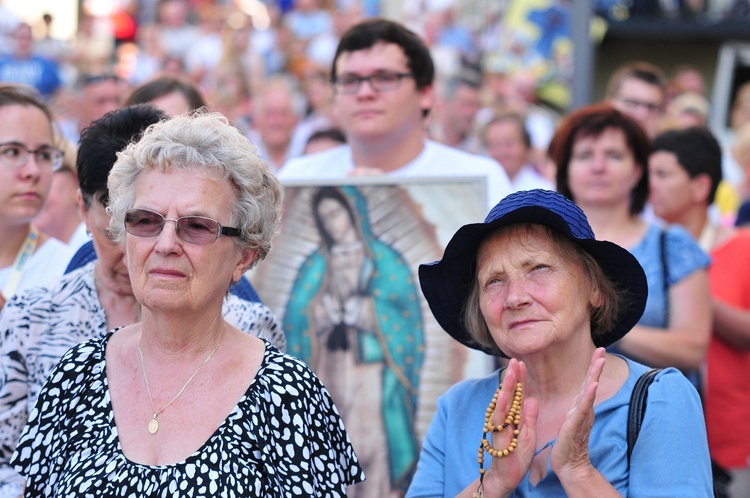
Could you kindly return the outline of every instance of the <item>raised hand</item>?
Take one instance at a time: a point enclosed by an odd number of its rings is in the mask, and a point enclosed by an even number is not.
[[[536,449],[536,423],[538,412],[538,402],[532,398],[524,398],[521,408],[521,422],[519,428],[518,443],[514,450],[506,456],[500,457],[493,457],[484,479],[484,498],[509,496],[523,479],[528,471]],[[524,363],[517,360],[511,359],[505,373],[501,389],[497,399],[495,412],[491,418],[493,425],[503,424],[514,397],[516,382],[525,382],[526,368]],[[495,432],[490,436],[492,446],[497,449],[503,449],[509,446],[513,434],[510,426],[501,432]],[[478,483],[474,483],[472,488],[476,490]],[[489,459],[489,455],[484,454],[485,459]]]
[[[551,454],[551,465],[552,469],[561,481],[568,478],[572,479],[590,474],[592,467],[589,457],[588,447],[590,434],[594,419],[594,403],[605,361],[604,356],[605,352],[604,348],[597,348],[592,355],[590,366],[585,379],[566,417],[561,426]]]

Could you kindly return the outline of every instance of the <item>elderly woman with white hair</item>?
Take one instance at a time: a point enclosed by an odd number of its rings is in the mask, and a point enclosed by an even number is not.
[[[281,186],[247,140],[219,114],[200,114],[191,117],[181,116],[151,126],[140,140],[123,151],[109,176],[111,234],[124,248],[134,294],[142,307],[142,321],[79,345],[67,352],[40,395],[11,462],[26,479],[26,493],[35,496],[345,496],[347,486],[365,479],[331,397],[313,373],[300,361],[281,353],[268,342],[240,331],[222,318],[222,301],[231,285],[268,252],[280,218]]]

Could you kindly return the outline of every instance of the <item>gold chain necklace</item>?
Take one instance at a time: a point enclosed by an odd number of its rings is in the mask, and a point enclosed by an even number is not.
[[[224,336],[223,334],[212,351],[204,361],[192,375],[188,379],[176,395],[165,405],[157,411],[154,406],[149,384],[146,373],[144,358],[140,343],[141,342],[142,332],[140,332],[137,345],[140,355],[142,370],[146,387],[149,400],[153,414],[153,418],[149,421],[148,430],[150,434],[155,434],[159,428],[159,424],[156,417],[163,412],[168,407],[179,397],[194,378],[210,359],[218,349],[222,341]]]
[[[495,458],[501,458],[508,455],[514,451],[518,443],[519,428],[520,424],[521,405],[523,398],[523,394],[522,383],[518,382],[515,387],[514,397],[503,424],[494,425],[492,422],[492,417],[497,407],[497,400],[502,388],[502,384],[499,385],[486,411],[482,439],[478,449],[479,479],[479,485],[476,491],[473,495],[474,498],[482,498],[484,494],[483,480],[485,475],[484,462],[484,453],[485,451]],[[500,432],[510,426],[513,426],[513,434],[508,447],[502,450],[496,449],[491,445],[488,435],[489,433]]]

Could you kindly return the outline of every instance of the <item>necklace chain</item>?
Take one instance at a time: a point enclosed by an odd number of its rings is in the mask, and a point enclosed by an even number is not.
[[[158,430],[159,426],[158,425],[157,416],[163,412],[168,407],[178,398],[180,397],[190,383],[194,378],[212,357],[218,349],[223,339],[224,335],[221,336],[216,345],[208,356],[192,375],[188,379],[176,395],[160,409],[156,410],[154,405],[145,367],[144,355],[140,344],[142,335],[142,331],[138,338],[137,345],[140,356],[142,370],[149,400],[153,414],[153,418],[149,422],[148,429],[151,434],[155,434]]]

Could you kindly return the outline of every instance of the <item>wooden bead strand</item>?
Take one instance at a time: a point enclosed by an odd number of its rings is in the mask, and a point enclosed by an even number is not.
[[[483,498],[484,489],[483,486],[483,481],[485,473],[484,464],[484,453],[486,452],[496,458],[501,458],[508,455],[514,451],[518,444],[518,440],[520,421],[521,407],[523,396],[523,390],[522,385],[519,381],[515,387],[514,397],[509,410],[502,424],[494,425],[492,422],[492,417],[497,407],[497,401],[502,388],[502,383],[497,389],[486,411],[482,439],[478,449],[479,476],[479,485],[476,492],[473,495],[474,498]],[[501,432],[512,425],[513,433],[510,443],[505,449],[499,450],[491,446],[489,434],[495,432]]]

